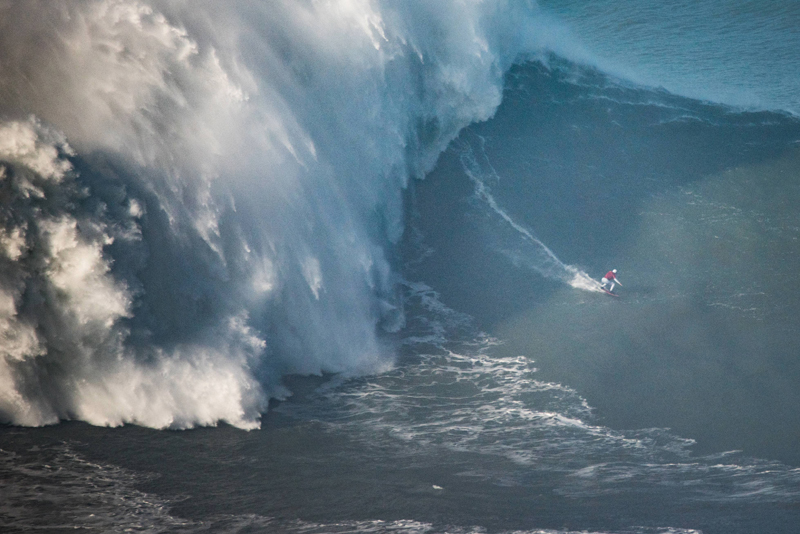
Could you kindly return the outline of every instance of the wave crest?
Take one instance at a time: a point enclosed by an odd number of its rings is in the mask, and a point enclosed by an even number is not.
[[[410,177],[422,177],[463,126],[491,117],[501,100],[503,75],[517,57],[543,46],[545,33],[536,8],[527,2],[291,2],[194,2],[190,5],[130,0],[96,0],[69,4],[35,1],[6,6],[0,28],[0,54],[6,59],[0,83],[0,157],[3,167],[1,311],[0,418],[17,424],[40,425],[71,417],[111,426],[128,422],[157,427],[185,427],[222,421],[253,429],[268,397],[287,395],[280,382],[284,373],[371,373],[392,366],[394,351],[381,340],[381,330],[396,331],[405,324],[393,256],[404,227],[402,195]]]

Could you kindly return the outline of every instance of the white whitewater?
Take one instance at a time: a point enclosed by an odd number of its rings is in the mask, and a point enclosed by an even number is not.
[[[0,165],[4,198],[0,227],[0,421],[36,426],[73,418],[99,425],[137,424],[160,428],[181,428],[225,422],[244,428],[257,428],[268,398],[286,395],[280,378],[287,373],[373,373],[392,366],[394,354],[380,342],[381,330],[395,331],[405,324],[391,252],[403,232],[402,192],[410,178],[425,176],[441,152],[465,125],[490,118],[502,99],[503,75],[520,56],[560,47],[565,33],[528,1],[384,2],[373,0],[178,3],[140,0],[95,0],[84,2],[28,2],[7,4],[0,19]]]

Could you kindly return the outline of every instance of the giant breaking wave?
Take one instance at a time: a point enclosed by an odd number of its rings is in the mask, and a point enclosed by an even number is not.
[[[370,373],[392,365],[392,349],[382,346],[380,331],[400,329],[404,321],[392,256],[403,229],[402,193],[410,178],[423,176],[462,127],[490,117],[501,100],[503,75],[520,54],[535,54],[562,41],[556,27],[528,2],[331,0],[257,2],[84,0],[0,2],[0,419],[14,424],[40,425],[73,418],[100,425],[139,424],[163,429],[225,423],[255,429],[269,397],[285,395],[280,378],[287,373]]]

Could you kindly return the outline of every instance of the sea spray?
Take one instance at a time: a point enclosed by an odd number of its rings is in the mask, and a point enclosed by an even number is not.
[[[522,54],[535,54],[563,34],[528,1],[478,2],[293,2],[180,3],[115,0],[58,3],[34,1],[7,5],[0,20],[0,111],[3,121],[3,269],[0,279],[3,340],[0,362],[0,420],[35,426],[73,417],[101,425],[137,424],[155,427],[185,428],[224,421],[243,428],[257,428],[268,397],[286,396],[280,380],[286,373],[351,375],[383,371],[393,364],[394,350],[383,342],[382,331],[397,331],[404,323],[394,249],[404,230],[402,192],[411,177],[423,177],[462,127],[491,117],[502,99],[503,75]]]

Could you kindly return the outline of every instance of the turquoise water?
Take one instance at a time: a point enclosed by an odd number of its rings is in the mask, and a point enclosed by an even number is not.
[[[543,10],[566,22],[575,35],[598,59],[603,68],[628,79],[694,98],[750,108],[784,110],[797,114],[800,110],[800,76],[796,67],[800,42],[800,7],[794,2],[746,1],[654,2],[620,1],[578,2],[545,0],[539,3]]]

